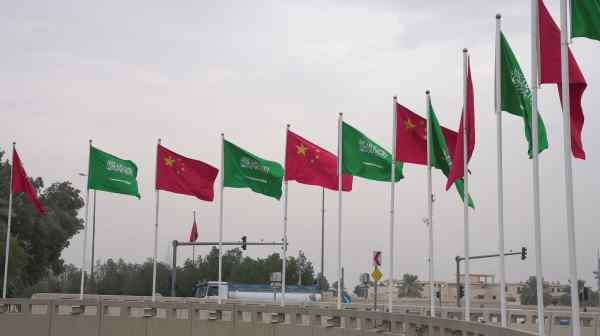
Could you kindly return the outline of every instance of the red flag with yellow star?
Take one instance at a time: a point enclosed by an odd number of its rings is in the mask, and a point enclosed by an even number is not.
[[[409,109],[399,104],[396,104],[397,123],[396,134],[396,160],[406,163],[410,163],[423,165],[427,165],[427,123],[426,119],[409,110]],[[448,148],[455,148],[457,133],[442,126],[442,131]]]
[[[175,193],[193,196],[205,201],[213,201],[214,197],[213,185],[218,173],[218,169],[206,163],[188,158],[171,151],[163,146],[158,145],[157,154],[157,160],[156,189],[168,191]]]
[[[304,184],[321,186],[333,190],[338,190],[337,156],[326,150],[314,144],[300,136],[288,130],[287,135],[287,142],[285,166],[285,181],[293,180]],[[342,191],[352,191],[352,175],[342,174]]]

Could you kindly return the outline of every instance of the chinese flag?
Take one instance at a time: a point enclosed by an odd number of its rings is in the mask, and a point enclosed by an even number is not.
[[[562,104],[561,54],[560,29],[556,24],[542,1],[539,1],[539,38],[540,78],[542,84],[550,83],[557,84],[560,99]],[[569,47],[568,53],[569,83],[565,84],[569,86],[570,105],[571,149],[574,157],[580,159],[585,159],[585,153],[582,141],[582,131],[584,123],[584,116],[581,103],[583,93],[588,85]]]
[[[406,163],[410,163],[422,165],[427,165],[427,120],[399,104],[396,104],[396,120],[397,124],[396,131],[396,160]],[[448,148],[454,148],[456,141],[457,133],[442,126],[442,131]]]
[[[173,152],[158,144],[157,154],[156,181],[156,189],[168,191],[175,193],[193,196],[206,201],[213,201],[214,197],[213,185],[218,173],[218,169],[206,163],[188,158]]]
[[[198,233],[196,221],[194,218],[193,224],[189,238],[190,243],[191,242],[195,242],[198,238]]]
[[[304,184],[321,186],[333,190],[338,190],[337,156],[303,138],[288,130],[287,135],[286,161],[285,164],[285,181],[293,180]],[[352,175],[342,174],[342,191],[352,191]]]
[[[470,62],[469,60],[467,71],[467,96],[465,109],[467,113],[461,113],[460,125],[456,143],[452,157],[452,163],[450,173],[447,181],[446,190],[451,188],[455,180],[462,178],[464,175],[464,132],[467,132],[467,163],[471,159],[475,146],[475,121],[474,98],[474,93],[470,67]],[[463,120],[466,116],[466,129],[465,131]]]
[[[27,175],[21,161],[16,150],[17,149],[13,149],[13,153],[12,192],[16,193],[19,192],[23,192],[26,194],[40,214],[46,213],[46,210],[41,202],[38,197],[37,192]]]

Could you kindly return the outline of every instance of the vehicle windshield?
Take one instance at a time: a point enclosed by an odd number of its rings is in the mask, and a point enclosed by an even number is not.
[[[211,286],[207,288],[209,289],[208,290],[206,296],[209,297],[214,297],[218,296],[218,287],[216,286]]]

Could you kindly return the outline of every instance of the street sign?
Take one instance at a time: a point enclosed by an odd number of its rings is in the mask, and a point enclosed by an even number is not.
[[[371,274],[371,275],[374,281],[377,282],[381,279],[383,275],[377,266],[376,266]]]
[[[381,266],[381,258],[382,252],[380,251],[373,251],[373,265],[374,267],[378,267]]]

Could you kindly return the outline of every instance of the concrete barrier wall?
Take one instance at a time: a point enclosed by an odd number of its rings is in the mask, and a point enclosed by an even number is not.
[[[388,313],[349,309],[337,310],[332,308],[315,306],[281,306],[250,304],[227,304],[184,302],[135,302],[100,300],[36,299],[8,299],[0,301],[0,330],[2,335],[21,335],[78,336],[93,335],[130,336],[163,335],[172,336],[187,335],[234,336],[298,336],[305,335],[320,336],[373,335],[383,332],[393,335],[418,336],[532,336],[530,332],[501,328],[493,325],[397,313]]]

